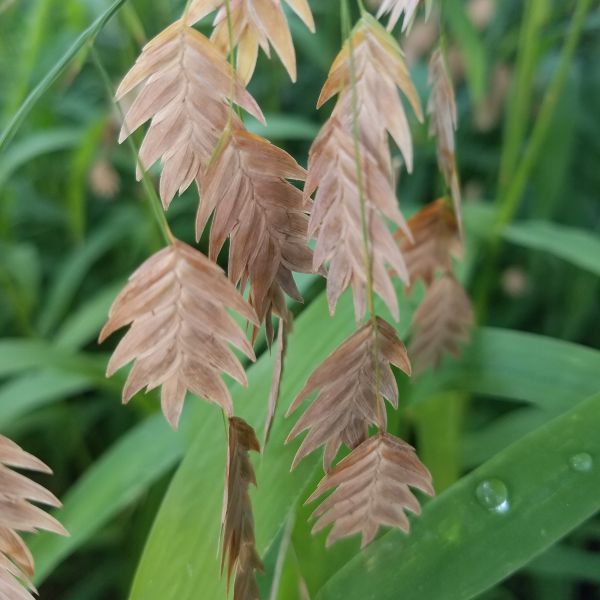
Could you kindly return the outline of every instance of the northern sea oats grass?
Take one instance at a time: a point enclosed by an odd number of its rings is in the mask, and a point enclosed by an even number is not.
[[[31,600],[37,586],[42,598],[159,600],[192,599],[348,600],[413,598],[461,600],[490,592],[562,599],[592,594],[600,492],[599,352],[571,342],[597,346],[596,308],[599,242],[595,237],[599,70],[596,5],[590,0],[440,0],[311,0],[129,0],[0,2],[0,115],[0,326],[0,451],[0,598]],[[478,290],[478,313],[489,307],[492,326],[475,327],[467,290]],[[142,387],[152,392],[121,410],[113,403]],[[119,290],[103,334],[111,337],[99,348],[94,341]],[[44,466],[10,442],[9,437],[53,467],[51,481]],[[117,102],[113,85],[127,73]],[[126,147],[115,144],[120,126]]]
[[[25,451],[5,436],[0,435],[0,598],[7,600],[32,600],[37,591],[30,580],[34,575],[34,560],[27,546],[21,537],[20,533],[33,533],[43,530],[66,536],[67,532],[58,521],[33,503],[54,507],[58,507],[62,504],[54,495],[39,484],[18,473],[14,469],[51,473],[50,469],[41,461]]]
[[[246,385],[245,370],[226,345],[232,344],[254,360],[253,347],[226,312],[233,308],[252,325],[252,343],[264,324],[269,347],[274,339],[273,318],[278,317],[278,348],[265,426],[266,442],[276,408],[291,317],[285,297],[302,302],[293,273],[324,273],[331,315],[344,289],[351,287],[358,330],[315,370],[289,410],[293,411],[316,390],[317,397],[292,429],[288,441],[308,429],[292,466],[323,445],[325,476],[309,502],[336,488],[315,512],[315,532],[333,523],[327,542],[361,532],[364,546],[373,540],[381,525],[410,529],[404,510],[421,512],[410,486],[433,495],[432,477],[409,445],[387,432],[385,399],[398,408],[398,388],[391,364],[410,376],[410,358],[394,327],[376,314],[374,296],[380,295],[397,321],[400,315],[392,277],[397,276],[408,286],[411,275],[423,277],[431,287],[415,319],[413,346],[420,368],[438,364],[443,351],[456,352],[470,325],[470,304],[452,274],[451,255],[460,244],[460,192],[454,156],[455,100],[441,50],[431,57],[430,131],[437,136],[439,163],[451,197],[440,200],[408,223],[398,208],[389,139],[398,147],[408,172],[413,170],[412,137],[401,94],[407,99],[418,121],[424,121],[420,101],[398,42],[359,4],[360,19],[352,28],[347,0],[341,4],[344,45],[331,68],[318,100],[318,108],[335,97],[335,107],[310,149],[306,173],[289,154],[247,130],[239,108],[264,121],[261,110],[245,88],[255,69],[258,47],[275,49],[293,82],[296,78],[295,50],[280,0],[189,0],[181,18],[151,40],[117,90],[117,101],[135,91],[135,100],[125,115],[119,142],[150,121],[139,155],[138,178],[160,159],[160,196],[164,210],[194,182],[199,192],[196,240],[209,228],[208,258],[175,238],[167,228],[168,246],[145,262],[115,302],[99,340],[125,325],[132,325],[110,359],[108,375],[134,360],[123,394],[125,403],[140,390],[160,387],[163,413],[174,428],[178,425],[187,391],[222,407],[229,436],[222,522],[223,566],[227,564],[227,579],[234,577],[235,600],[259,599],[255,572],[263,567],[256,548],[249,485],[257,483],[248,452],[261,450],[253,428],[237,416],[221,372]],[[390,13],[389,29],[404,15],[404,31],[413,19],[419,2],[383,2],[379,14]],[[305,0],[287,2],[313,32],[315,23]],[[215,10],[212,37],[207,39],[192,26]],[[228,281],[214,262],[229,240]],[[350,450],[349,456],[335,463],[342,445]],[[288,180],[306,181],[303,193]],[[307,242],[315,238],[314,254]],[[455,212],[445,214],[449,202]]]

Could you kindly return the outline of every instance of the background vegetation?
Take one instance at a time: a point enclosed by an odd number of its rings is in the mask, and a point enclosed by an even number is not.
[[[589,0],[443,1],[444,22],[459,104],[458,161],[465,191],[468,252],[462,274],[474,299],[481,324],[464,356],[410,384],[402,380],[402,411],[390,417],[397,432],[416,443],[441,495],[427,505],[410,538],[389,532],[362,555],[355,539],[324,551],[322,535],[311,539],[302,500],[318,472],[316,459],[288,474],[293,448],[281,449],[291,422],[278,415],[269,447],[257,463],[259,489],[254,496],[259,548],[265,553],[264,597],[274,600],[379,598],[600,599],[600,355],[599,346],[600,207],[600,5]],[[107,351],[94,342],[109,305],[129,273],[162,243],[143,186],[135,183],[131,148],[116,145],[117,119],[109,91],[134,61],[142,44],[179,14],[181,1],[0,0],[0,190],[0,430],[51,465],[56,475],[43,481],[66,503],[59,517],[72,534],[66,541],[42,534],[31,540],[42,598],[68,600],[150,599],[224,598],[216,557],[224,452],[220,416],[205,403],[189,402],[182,431],[173,434],[163,422],[155,397],[139,397],[125,409],[119,405],[120,379],[104,380]],[[313,1],[318,30],[314,37],[292,18],[298,55],[298,84],[292,87],[279,63],[261,57],[251,88],[270,122],[265,135],[286,147],[302,164],[324,114],[313,109],[321,83],[340,44],[338,3]],[[298,311],[283,388],[286,406],[312,369],[352,328],[351,305],[342,301],[334,320],[328,317],[321,283],[307,277],[302,283],[308,301]],[[424,127],[415,127],[415,174],[400,181],[399,196],[408,215],[441,191],[433,146]],[[263,423],[271,358],[266,354],[249,370],[250,389],[235,392],[237,407],[255,427]],[[190,241],[195,201],[190,192],[174,202],[168,216],[176,236]],[[408,44],[415,80],[426,97],[426,67],[418,47],[428,45],[428,28],[416,27]],[[401,329],[406,332],[419,289],[403,302]]]

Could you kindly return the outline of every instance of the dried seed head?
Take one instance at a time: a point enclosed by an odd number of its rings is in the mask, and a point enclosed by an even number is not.
[[[381,525],[396,527],[408,533],[410,526],[405,509],[419,515],[421,510],[418,501],[412,493],[410,487],[416,488],[429,495],[434,494],[430,473],[417,457],[413,448],[401,440],[389,434],[381,432],[362,443],[325,475],[307,502],[312,502],[327,492],[335,488],[332,494],[314,511],[313,515],[317,520],[312,533],[319,532],[330,524],[334,525],[327,538],[327,546],[340,538],[358,533],[362,534],[362,547],[371,543]]]
[[[250,284],[250,303],[256,311],[260,322],[270,321],[272,312],[285,319],[287,311],[283,297],[283,291],[298,301],[303,301],[293,279],[292,272],[312,272],[312,253],[306,243],[308,220],[301,192],[286,179],[304,180],[305,172],[292,157],[263,138],[249,133],[238,123],[227,133],[202,182],[202,193],[196,221],[196,236],[199,238],[210,216],[214,213],[210,235],[209,255],[212,260],[216,259],[226,239],[230,239],[228,271],[230,279],[243,289]]]
[[[222,522],[223,548],[222,569],[227,565],[227,581],[235,576],[234,593],[234,600],[260,600],[255,573],[264,569],[256,548],[252,510],[249,492],[250,485],[256,485],[255,473],[249,458],[249,451],[260,452],[260,446],[253,428],[237,416],[229,419],[228,456]]]
[[[318,188],[309,226],[309,236],[317,238],[313,264],[317,268],[328,262],[330,266],[327,288],[330,307],[332,313],[339,297],[348,286],[353,290],[356,317],[359,321],[365,313],[365,290],[367,279],[367,268],[364,260],[361,207],[363,201],[368,228],[374,291],[382,297],[394,316],[398,318],[397,298],[386,265],[407,283],[408,275],[403,258],[387,227],[386,218],[410,234],[397,204],[388,141],[389,134],[400,147],[408,167],[412,167],[412,144],[408,123],[397,87],[407,96],[417,115],[421,117],[420,103],[400,50],[393,38],[371,17],[364,16],[333,64],[319,100],[320,104],[339,94],[335,109],[311,148],[305,194],[306,199]]]
[[[292,469],[307,455],[325,444],[324,467],[328,469],[342,444],[354,449],[366,439],[369,425],[375,425],[384,430],[386,426],[386,416],[383,398],[387,399],[394,407],[398,408],[398,389],[391,365],[396,366],[410,376],[411,368],[405,348],[393,327],[378,317],[374,328],[372,320],[358,330],[331,354],[312,374],[298,396],[290,407],[288,414],[294,411],[311,393],[318,390],[318,395],[311,405],[298,421],[288,436],[288,442],[307,429],[311,430],[304,439],[294,459]]]
[[[141,85],[135,100],[126,115],[120,135],[120,143],[146,121],[152,120],[138,155],[141,163],[147,170],[160,158],[162,165],[160,195],[164,208],[168,207],[176,193],[180,194],[200,178],[210,159],[228,119],[231,101],[236,103],[264,123],[264,118],[257,104],[234,73],[224,57],[206,37],[178,20],[145,45],[142,53],[117,90],[117,100]],[[138,180],[142,174],[138,168]]]
[[[436,136],[438,161],[439,167],[451,192],[459,230],[462,233],[461,198],[461,193],[456,161],[455,141],[454,136],[458,121],[457,111],[453,86],[447,70],[442,52],[438,49],[432,55],[429,68],[429,80],[432,87],[427,109],[430,116],[430,135]]]
[[[32,556],[18,532],[34,532],[44,530],[67,536],[67,531],[50,515],[36,506],[32,502],[58,508],[61,504],[55,496],[40,485],[13,470],[13,467],[46,473],[51,473],[50,469],[42,462],[22,449],[8,438],[0,435],[0,597],[12,600],[33,600],[31,593],[36,591],[30,580],[34,573],[34,565]]]
[[[402,31],[409,29],[415,17],[418,8],[422,0],[381,0],[377,14],[377,18],[381,18],[384,14],[389,14],[388,30],[392,30],[400,19],[403,19]],[[431,0],[426,0],[428,14],[432,4]]]
[[[244,385],[248,384],[243,368],[227,345],[232,344],[254,361],[253,348],[226,309],[234,309],[250,322],[258,324],[256,314],[239,293],[220,268],[193,248],[179,241],[175,242],[152,256],[131,276],[128,283],[111,307],[108,320],[100,334],[100,342],[122,326],[132,325],[113,353],[107,369],[108,376],[130,362],[135,361],[123,390],[123,401],[128,402],[134,394],[143,388],[148,391],[161,386],[161,405],[166,418],[173,427],[177,427],[187,390],[220,406],[228,416],[232,414],[231,394],[219,375],[223,371]]]
[[[445,274],[433,282],[426,292],[425,298],[415,313],[413,319],[413,331],[409,350],[415,365],[415,372],[420,373],[430,367],[434,369],[438,368],[444,355],[449,353],[457,357],[460,353],[461,345],[469,340],[470,334],[474,321],[472,306],[468,296],[458,281],[451,274]]]
[[[293,81],[296,81],[296,63],[294,45],[285,14],[280,0],[230,0],[230,14],[235,48],[237,46],[237,71],[242,80],[246,83],[251,79],[256,65],[259,45],[269,57],[270,47],[274,48]],[[212,40],[226,55],[231,52],[226,9],[224,0],[193,0],[188,15],[188,24],[193,24],[212,12],[219,9],[215,19]],[[314,20],[307,0],[286,0],[287,3],[313,33],[315,30]]]
[[[447,272],[452,272],[452,258],[462,258],[463,246],[459,235],[456,217],[446,198],[440,198],[426,206],[409,219],[408,227],[412,235],[412,239],[408,238],[403,232],[399,231],[396,237],[400,240],[402,252],[406,262],[412,286],[419,279],[423,279],[426,284],[430,284],[438,271]]]

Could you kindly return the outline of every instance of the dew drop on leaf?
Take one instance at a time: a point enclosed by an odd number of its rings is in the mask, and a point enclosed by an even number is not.
[[[476,489],[476,496],[480,504],[485,508],[492,512],[502,514],[509,512],[510,506],[508,495],[508,490],[505,483],[498,479],[489,479],[481,482]]]
[[[590,472],[593,468],[593,459],[591,455],[587,453],[577,453],[579,454],[572,455],[569,459],[569,464],[572,469],[579,472]]]

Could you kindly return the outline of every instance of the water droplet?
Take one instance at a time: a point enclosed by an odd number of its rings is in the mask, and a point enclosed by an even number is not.
[[[593,466],[593,459],[591,455],[587,453],[579,453],[574,455],[569,458],[569,463],[572,469],[579,472],[588,472],[592,470]]]
[[[476,496],[482,506],[492,512],[502,514],[506,513],[510,508],[508,496],[508,490],[504,482],[498,479],[489,479],[481,482],[476,489]]]

